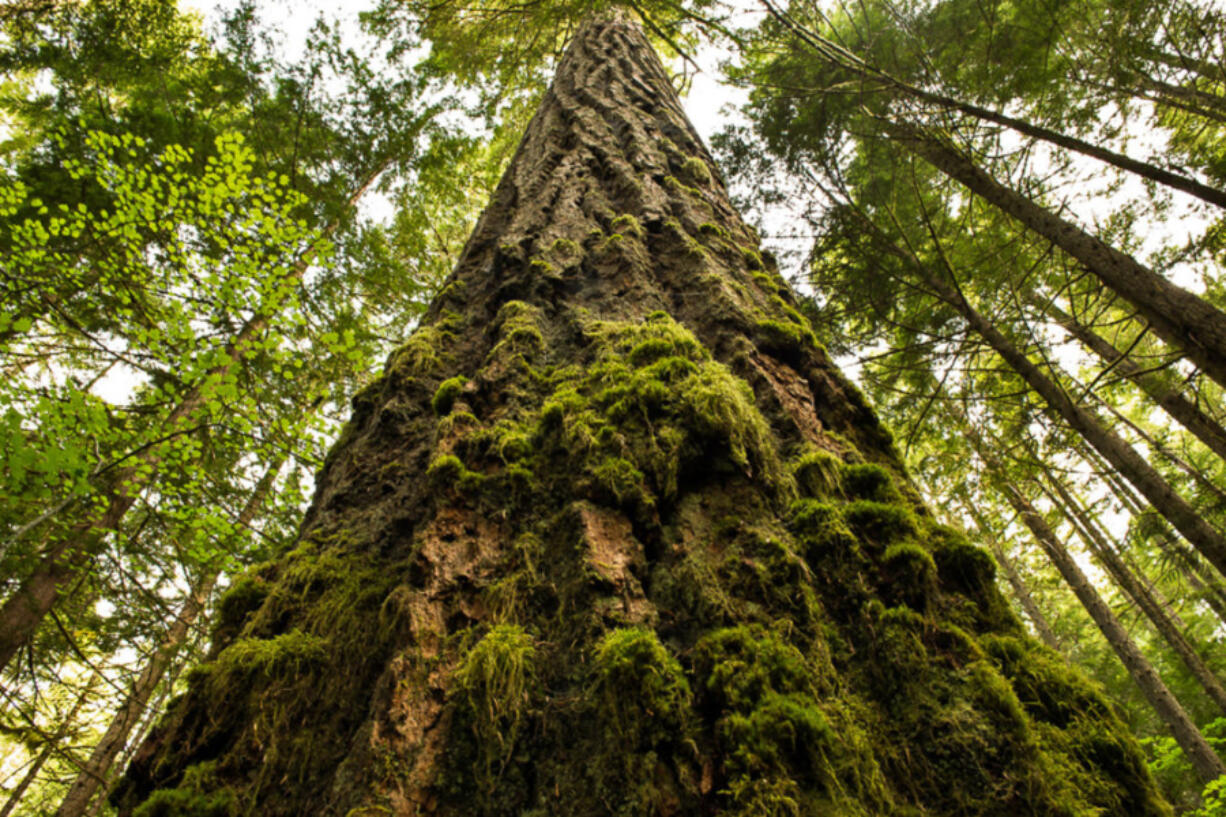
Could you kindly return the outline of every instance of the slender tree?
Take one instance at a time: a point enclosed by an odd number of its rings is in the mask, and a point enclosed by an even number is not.
[[[236,805],[268,815],[345,814],[887,813],[898,810],[984,814],[1103,810],[1166,815],[1136,747],[1104,699],[1026,635],[997,592],[991,558],[924,512],[874,414],[826,357],[787,289],[731,206],[719,176],[640,29],[618,13],[594,16],[578,30],[526,135],[451,278],[418,330],[356,402],[353,420],[328,459],[296,548],[255,572],[226,603],[235,621],[137,755],[115,797],[121,814],[218,813]]]
[[[1079,600],[1149,703],[1175,739],[1204,783],[1212,782],[1226,773],[1226,767],[1192,720],[1077,564],[1064,544],[1019,486],[1010,479],[1003,465],[974,428],[965,422],[961,424],[978,455],[984,460],[991,482],[998,488],[1029,530]]]

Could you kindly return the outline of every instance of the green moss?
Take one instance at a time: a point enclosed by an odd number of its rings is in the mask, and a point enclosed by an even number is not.
[[[160,789],[153,792],[133,813],[133,817],[231,817],[237,813],[237,804],[233,793],[225,789],[203,794],[182,789]]]
[[[510,760],[524,724],[524,713],[529,703],[530,689],[536,678],[536,650],[532,638],[518,625],[502,624],[491,628],[464,656],[455,672],[451,693],[456,706],[462,709],[471,723],[482,769],[481,781],[491,787],[501,771]]]
[[[703,194],[701,190],[696,187],[692,186],[686,184],[676,177],[671,175],[666,175],[663,180],[663,184],[667,190],[674,195],[681,196],[686,196],[695,199],[702,200]]]
[[[893,600],[899,601],[916,610],[926,610],[935,591],[937,570],[932,555],[921,546],[912,542],[903,541],[891,545],[886,549],[881,561],[886,594]]]
[[[742,250],[742,256],[747,268],[752,271],[764,270],[763,261],[761,255],[755,250],[746,248]],[[773,289],[774,281],[768,277]]]
[[[418,327],[401,348],[391,354],[387,367],[387,371],[409,376],[419,376],[429,373],[442,362],[442,348],[456,337],[456,331],[462,323],[462,318],[454,312],[444,312],[435,323]]]
[[[485,480],[485,475],[469,470],[459,458],[451,454],[437,456],[427,467],[426,476],[433,486],[441,490],[453,490],[463,493],[472,493],[480,489]]]
[[[644,229],[639,221],[633,214],[626,213],[620,215],[613,219],[611,226],[612,231],[619,234],[632,236],[640,240],[644,238],[646,234]]]
[[[540,326],[540,309],[523,301],[509,301],[501,307],[495,319],[499,340],[490,353],[487,359],[494,359],[507,354],[531,357],[545,348],[545,341]],[[539,262],[547,266],[547,262]]]
[[[811,329],[800,324],[763,318],[755,323],[755,334],[761,346],[768,351],[783,352],[809,348],[818,348],[818,341]]]
[[[602,638],[595,651],[592,670],[594,689],[609,730],[633,742],[678,741],[684,735],[690,715],[691,691],[680,664],[661,643],[653,631],[638,627],[611,630]]]
[[[443,416],[450,412],[456,400],[462,392],[467,380],[460,375],[443,381],[438,388],[432,400],[432,407],[436,415]]]
[[[215,616],[214,633],[232,636],[238,633],[250,615],[257,610],[268,596],[269,588],[265,580],[255,575],[241,575],[233,580],[229,588],[223,593],[218,601]],[[219,639],[215,634],[215,640],[229,640],[223,637]]]
[[[918,532],[918,524],[913,512],[907,508],[897,504],[888,504],[864,500],[858,500],[847,504],[843,510],[844,519],[858,539],[870,541],[879,545],[885,545],[905,537],[914,537]]]
[[[699,225],[699,232],[701,235],[713,237],[727,241],[730,237],[728,231],[720,225],[710,222],[705,222]]]
[[[683,164],[680,171],[681,175],[693,184],[710,185],[712,181],[712,176],[709,167],[705,161],[697,157],[689,157]]]
[[[814,498],[827,497],[839,494],[842,489],[844,466],[841,458],[830,452],[819,449],[810,449],[795,461],[792,466],[792,472],[801,493]]]
[[[257,675],[268,677],[292,676],[321,665],[328,656],[329,643],[327,639],[295,629],[271,638],[246,638],[235,641],[219,654],[212,675],[211,683],[230,685],[236,678]]]
[[[841,477],[842,486],[849,499],[862,499],[882,503],[901,502],[902,498],[896,486],[892,473],[881,465],[864,463],[843,466]]]

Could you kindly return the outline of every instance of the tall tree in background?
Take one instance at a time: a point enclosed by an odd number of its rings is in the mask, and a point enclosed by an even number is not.
[[[378,814],[848,813],[1165,813],[1136,746],[1096,689],[1025,634],[996,591],[991,558],[925,514],[874,414],[834,367],[739,217],[643,34],[620,16],[600,16],[582,26],[451,279],[417,331],[355,403],[355,416],[327,462],[297,548],[254,572],[231,592],[212,654],[135,759],[117,798],[121,814]]]

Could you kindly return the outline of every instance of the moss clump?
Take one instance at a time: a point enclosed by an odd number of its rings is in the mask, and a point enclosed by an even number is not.
[[[460,375],[443,381],[436,391],[431,404],[436,415],[443,416],[449,414],[456,400],[462,392],[467,380]]]
[[[596,697],[601,701],[602,714],[608,729],[624,738],[632,738],[634,742],[679,741],[685,733],[690,714],[691,691],[680,664],[661,643],[654,632],[644,628],[635,627],[610,630],[596,647],[592,670]]]
[[[614,218],[610,226],[613,232],[622,235],[628,235],[641,240],[645,237],[646,233],[638,219],[633,214],[625,213]]]
[[[296,675],[319,666],[324,662],[328,655],[328,639],[295,629],[271,638],[248,638],[237,640],[221,652],[212,668],[210,682],[218,687],[227,687],[234,683],[237,677],[260,675],[270,678]]]
[[[903,541],[888,546],[881,560],[882,572],[886,594],[894,600],[900,601],[913,609],[923,611],[927,609],[936,589],[937,568],[931,554],[917,543]]]
[[[709,186],[712,181],[712,177],[710,169],[707,163],[699,157],[690,157],[685,160],[680,170],[682,176],[693,184],[698,184]]]
[[[883,503],[901,502],[902,498],[896,486],[892,473],[882,466],[875,464],[864,463],[844,466],[841,475],[842,486],[849,499],[860,499]]]
[[[249,574],[238,576],[221,596],[216,607],[213,641],[217,643],[226,643],[239,633],[248,619],[263,603],[269,593],[268,583],[259,576]]]
[[[762,256],[754,249],[742,249],[742,257],[747,268],[751,271],[759,271],[764,269]],[[771,280],[772,285],[775,283]]]
[[[702,235],[717,238],[725,241],[729,240],[730,236],[726,229],[717,224],[709,222],[705,222],[699,225],[699,233]]]
[[[530,698],[530,690],[536,676],[535,662],[536,650],[532,639],[520,626],[504,624],[493,627],[468,651],[455,671],[452,691],[453,701],[471,724],[481,770],[480,778],[488,787],[492,787],[501,771],[510,760],[524,723],[524,713]]]
[[[499,339],[489,354],[488,359],[492,360],[504,355],[517,355],[529,358],[545,349],[545,341],[540,326],[540,309],[523,301],[509,301],[500,308],[494,323],[498,327]],[[536,260],[533,264],[540,263],[553,269],[547,262]]]
[[[451,454],[444,454],[433,459],[427,468],[426,477],[436,489],[455,491],[462,494],[469,494],[478,491],[482,486],[485,480],[485,475],[469,470],[459,458]]]
[[[442,349],[457,337],[457,332],[463,323],[463,319],[455,312],[445,312],[432,324],[419,326],[400,349],[396,350],[389,358],[386,368],[387,372],[408,376],[419,376],[427,374],[442,362]]]
[[[237,813],[237,802],[232,792],[222,789],[205,794],[183,789],[161,789],[153,792],[144,803],[133,812],[133,817],[231,817]]]
[[[770,319],[763,319],[755,322],[755,335],[761,347],[770,352],[792,352],[803,349],[818,348],[819,345],[815,334],[806,326],[795,323]]]
[[[792,472],[798,488],[804,495],[815,498],[834,496],[841,492],[844,469],[844,465],[840,457],[828,451],[817,449],[810,449],[795,461],[792,466]]]
[[[897,540],[907,537],[915,537],[918,533],[918,524],[914,513],[904,506],[863,500],[858,500],[847,504],[843,510],[844,520],[859,539],[881,545],[887,545]]]

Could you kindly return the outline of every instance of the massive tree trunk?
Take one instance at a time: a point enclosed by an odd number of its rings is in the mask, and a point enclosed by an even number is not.
[[[1055,651],[1063,654],[1059,641],[1044,614],[1035,601],[1024,579],[1013,562],[1006,553],[997,536],[980,510],[964,498],[960,498],[959,504],[970,517],[983,540],[987,542],[998,564],[1003,570],[1014,595],[1042,641]]]
[[[417,332],[355,403],[355,416],[325,465],[297,547],[239,583],[212,655],[137,756],[116,797],[121,813],[257,813],[263,815],[569,814],[1068,813],[1166,814],[1134,742],[1100,695],[1027,635],[996,591],[991,558],[924,513],[873,413],[833,367],[740,219],[641,31],[611,16],[583,25],[449,283]]]

